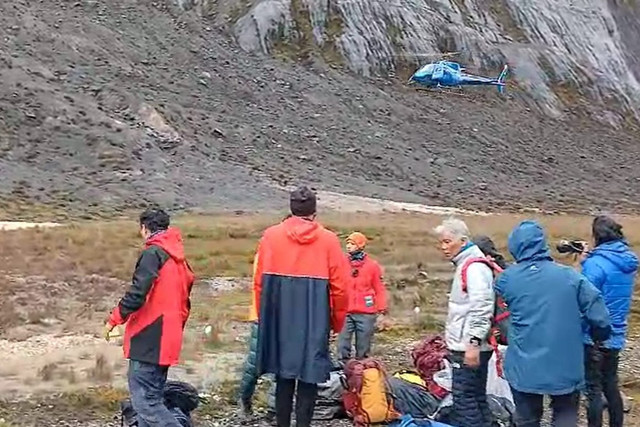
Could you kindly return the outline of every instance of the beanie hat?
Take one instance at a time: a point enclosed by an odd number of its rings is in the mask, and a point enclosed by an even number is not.
[[[355,244],[360,250],[364,249],[367,243],[367,239],[365,235],[359,232],[354,232],[347,237],[346,241]]]
[[[290,209],[293,216],[304,217],[310,216],[316,213],[316,194],[305,185],[294,190],[290,194]]]

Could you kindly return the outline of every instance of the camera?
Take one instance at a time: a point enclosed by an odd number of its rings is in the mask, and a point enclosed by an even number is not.
[[[562,254],[566,254],[568,253],[575,254],[579,254],[583,252],[585,248],[586,242],[581,240],[561,240],[556,246],[557,251]]]

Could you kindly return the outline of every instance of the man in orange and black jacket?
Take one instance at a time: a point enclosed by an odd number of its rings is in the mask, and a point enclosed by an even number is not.
[[[346,289],[349,271],[337,236],[316,221],[316,196],[308,187],[301,187],[290,193],[290,206],[292,217],[266,230],[259,243],[254,281],[254,289],[259,320],[257,351],[258,374],[274,374],[276,378],[276,420],[279,427],[290,427],[294,392],[297,384],[296,407],[296,427],[309,427],[313,415],[318,384],[327,381],[332,367],[329,348],[331,330],[337,333],[342,329],[348,304]]]
[[[124,356],[129,359],[128,382],[132,405],[137,413],[139,426],[182,427],[164,404],[163,392],[169,366],[177,365],[182,345],[183,331],[190,312],[190,293],[195,277],[185,258],[183,243],[179,229],[169,227],[170,216],[161,209],[148,209],[140,215],[140,234],[145,240],[144,248],[137,262],[131,285],[111,314],[104,328],[105,339],[109,340],[109,334],[115,326],[126,323],[124,338]]]

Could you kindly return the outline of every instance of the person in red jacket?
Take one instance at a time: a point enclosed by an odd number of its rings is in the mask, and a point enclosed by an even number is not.
[[[180,231],[170,227],[170,216],[161,209],[148,209],[140,215],[140,234],[145,240],[144,248],[137,262],[131,285],[112,312],[104,328],[104,335],[107,342],[114,327],[126,323],[123,346],[125,358],[129,358],[128,382],[132,405],[137,413],[139,426],[180,427],[179,423],[164,404],[163,391],[169,367],[178,363],[181,349],[184,327],[190,312],[190,293],[195,277],[186,259]]]
[[[338,338],[338,350],[340,361],[344,364],[351,356],[352,338],[355,332],[356,359],[362,359],[369,356],[378,315],[384,315],[387,311],[387,298],[385,286],[382,280],[382,270],[379,264],[364,252],[367,242],[366,235],[356,232],[347,237],[346,243],[347,255],[351,268],[351,278],[348,289],[349,297],[349,306],[345,324]]]
[[[254,278],[255,299],[258,316],[257,375],[272,374],[276,376],[276,397],[275,407],[277,426],[290,427],[294,393],[297,385],[296,404],[296,427],[310,427],[314,410],[318,384],[327,381],[332,367],[329,348],[330,331],[339,332],[344,324],[348,302],[345,288],[348,277],[348,267],[344,260],[339,239],[334,233],[326,229],[316,221],[316,196],[308,187],[300,187],[290,194],[291,217],[265,231],[258,245]]]

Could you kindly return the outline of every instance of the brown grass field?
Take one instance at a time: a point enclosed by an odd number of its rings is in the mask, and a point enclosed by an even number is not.
[[[125,289],[141,245],[136,220],[132,218],[109,221],[80,221],[56,228],[0,232],[0,337],[10,345],[20,346],[29,337],[51,334],[55,337],[86,335],[95,337],[110,309]],[[182,230],[188,257],[199,278],[203,280],[194,289],[193,310],[186,337],[183,354],[185,375],[203,376],[201,366],[225,355],[232,361],[233,369],[223,368],[233,374],[241,362],[244,350],[245,318],[249,302],[248,282],[254,250],[264,228],[280,220],[285,215],[187,215],[175,217],[174,224]],[[378,335],[376,351],[383,358],[388,351],[396,355],[399,342],[409,342],[425,333],[439,330],[442,326],[451,267],[441,259],[432,230],[444,216],[402,213],[362,214],[327,212],[318,219],[342,237],[355,230],[363,232],[371,239],[367,250],[383,264],[391,296],[391,328]],[[42,359],[41,365],[33,365],[33,376],[19,375],[7,367],[0,371],[0,390],[4,382],[25,383],[11,391],[14,402],[0,403],[0,417],[19,426],[24,424],[13,412],[32,407],[20,400],[21,393],[55,392],[61,393],[53,405],[63,413],[70,407],[92,408],[91,414],[102,413],[95,408],[102,407],[106,413],[115,409],[114,403],[121,395],[123,365],[119,349],[93,346],[75,358],[66,353],[58,359]],[[465,216],[472,234],[486,234],[492,237],[504,254],[508,232],[521,220],[531,218],[539,220],[545,227],[552,245],[561,238],[589,238],[591,217],[523,215]],[[640,247],[640,217],[619,217],[630,244],[636,248]],[[231,375],[211,383],[214,391],[225,403],[231,403],[235,377]],[[205,279],[215,277],[241,277],[238,287],[222,292],[212,292]],[[640,334],[640,308],[635,303],[631,317],[633,340]],[[630,384],[625,390],[632,397],[640,396],[632,375],[622,372],[622,382]],[[219,401],[201,410],[204,415],[215,416],[229,405],[220,405]],[[206,324],[213,325],[213,333],[204,340],[199,330]],[[398,355],[397,368],[406,362],[406,355]],[[415,315],[411,309],[417,305],[422,307],[421,315]],[[565,256],[559,259],[570,264],[574,259]]]

